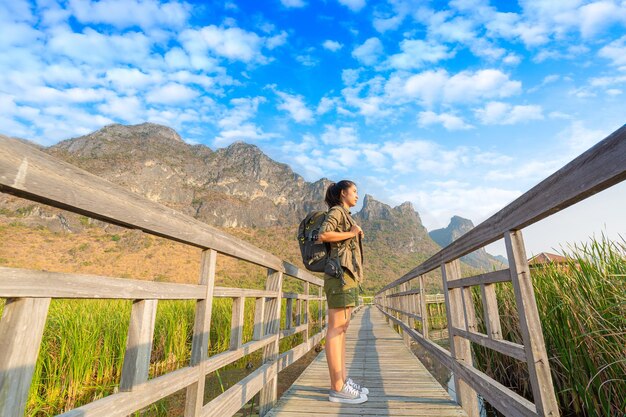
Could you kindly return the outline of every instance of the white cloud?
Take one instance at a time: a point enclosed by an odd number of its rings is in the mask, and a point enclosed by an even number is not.
[[[463,119],[453,114],[445,113],[438,114],[434,112],[430,111],[423,111],[418,114],[418,122],[420,126],[428,126],[436,124],[441,124],[445,129],[450,130],[465,130],[470,129],[474,126],[465,123]]]
[[[307,5],[307,3],[302,0],[280,0],[282,5],[289,8],[299,8],[303,7]]]
[[[325,131],[322,133],[321,138],[322,142],[326,144],[335,146],[340,145],[355,145],[358,141],[358,136],[357,132],[355,128],[351,126],[343,126],[337,127],[333,125],[325,125]]]
[[[317,107],[316,112],[318,115],[322,115],[330,111],[335,107],[337,106],[338,99],[336,98],[322,97]]]
[[[484,124],[506,125],[510,125],[532,120],[540,120],[544,118],[542,111],[542,107],[539,105],[513,105],[502,102],[488,102],[483,109],[477,109],[475,112],[478,119]]]
[[[146,96],[146,100],[149,102],[159,104],[183,104],[192,100],[198,96],[199,92],[187,86],[177,83],[169,83],[167,84],[156,88],[150,91]]]
[[[406,79],[392,77],[387,87],[393,94],[399,94],[418,99],[428,106],[438,101],[446,103],[457,103],[470,102],[497,97],[507,97],[519,93],[521,89],[521,82],[510,80],[508,75],[498,70],[492,69],[486,69],[474,72],[470,71],[463,71],[451,76],[445,70],[427,71],[411,76]]]
[[[215,146],[224,146],[229,144],[238,140],[248,140],[255,141],[279,137],[274,133],[268,133],[249,120],[255,118],[260,104],[266,102],[265,98],[260,96],[251,98],[238,98],[230,100],[231,107],[226,110],[217,124],[221,130],[219,135],[214,140]]]
[[[366,5],[366,1],[364,0],[338,0],[340,4],[341,4],[347,7],[353,11],[356,12],[360,10]]]
[[[453,50],[449,50],[446,45],[441,44],[430,41],[405,39],[400,43],[401,53],[390,56],[387,61],[388,65],[396,69],[407,70],[419,68],[428,63],[435,63],[453,57],[455,53]]]
[[[56,54],[67,57],[78,63],[86,63],[97,66],[109,66],[119,63],[143,65],[150,61],[149,57],[152,42],[144,33],[134,32],[128,32],[121,35],[105,35],[90,28],[85,28],[82,33],[77,33],[64,29],[55,31],[47,45],[49,50]]]
[[[336,41],[330,40],[326,40],[322,44],[324,48],[333,52],[340,50],[343,46],[342,44]]]
[[[286,111],[289,113],[293,120],[299,123],[309,123],[314,122],[313,113],[306,105],[304,97],[300,95],[293,95],[278,91],[275,91],[281,100],[277,107],[278,109]]]
[[[264,45],[264,39],[253,32],[249,32],[236,27],[221,28],[214,25],[210,25],[199,29],[187,29],[180,34],[179,39],[187,52],[193,57],[206,55],[209,51],[218,56],[232,60],[236,60],[244,62],[258,62],[262,63],[266,62],[266,58],[262,54],[261,50]]]
[[[98,110],[104,114],[115,119],[122,120],[129,123],[138,123],[145,120],[145,113],[142,105],[139,99],[134,96],[129,96],[125,97],[114,97],[108,100],[104,103],[98,106]]]
[[[503,59],[503,63],[504,63],[508,65],[516,65],[520,63],[522,58],[518,55],[514,53],[508,53]]]
[[[484,186],[470,186],[463,184],[456,186],[448,184],[425,190],[418,190],[406,187],[398,187],[391,196],[395,204],[410,200],[419,212],[425,225],[431,230],[440,227],[445,227],[452,216],[457,215],[467,218],[473,219],[474,223],[478,224],[492,214],[496,212],[520,195],[521,191]]]
[[[560,141],[564,143],[568,152],[564,153],[564,158],[570,159],[585,151],[606,137],[610,132],[605,129],[591,129],[585,126],[584,121],[576,120],[571,123],[568,127],[563,130],[557,135]]]
[[[288,33],[284,31],[280,31],[282,32],[278,34],[271,37],[266,40],[265,44],[267,48],[271,50],[283,45],[287,42]]]
[[[378,60],[383,53],[383,46],[380,40],[376,36],[368,39],[361,45],[355,48],[352,53],[353,57],[362,63],[366,65],[374,65]]]
[[[604,58],[611,60],[613,65],[620,66],[626,66],[626,36],[622,36],[622,37],[614,41],[600,49],[598,55]]]
[[[189,4],[176,1],[163,2],[152,0],[102,0],[98,1],[84,0],[69,0],[69,7],[76,18],[82,23],[102,23],[111,25],[121,29],[138,26],[144,29],[149,29],[155,27],[162,27],[167,29],[183,27],[188,20],[191,8]]]

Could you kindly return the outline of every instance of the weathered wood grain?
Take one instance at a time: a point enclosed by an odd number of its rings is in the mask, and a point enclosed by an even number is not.
[[[475,387],[477,393],[484,397],[487,401],[499,411],[505,415],[512,417],[538,417],[535,405],[511,390],[474,368],[468,365],[453,359],[450,353],[440,346],[425,338],[419,333],[413,329],[411,329],[404,323],[379,308],[379,311],[396,324],[401,327],[416,341],[441,363],[457,375],[469,382]]]
[[[489,284],[501,282],[509,282],[511,281],[509,269],[505,269],[477,275],[470,277],[461,278],[449,283],[449,288],[455,288],[472,286],[484,284]]]
[[[6,301],[0,321],[0,416],[20,416],[24,415],[28,394],[35,368],[51,298],[10,298]]]
[[[507,253],[510,264],[511,277],[520,321],[520,328],[524,345],[533,395],[538,414],[543,417],[556,417],[560,415],[558,404],[554,391],[545,343],[535,297],[521,230],[507,232],[504,236]]]
[[[157,300],[137,300],[133,302],[125,352],[120,383],[120,391],[132,391],[138,388],[148,380],[148,375],[157,308]]]
[[[201,371],[198,381],[187,388],[185,402],[185,417],[198,417],[202,409],[204,401],[205,376],[203,363],[208,359],[208,346],[212,313],[212,303],[215,280],[217,253],[215,250],[205,250],[202,252],[199,279],[199,284],[207,289],[203,299],[199,299],[196,303],[194,326],[194,331],[192,339],[192,348],[190,362],[190,366],[200,366]]]
[[[504,340],[491,339],[486,335],[480,333],[467,331],[463,329],[453,328],[452,329],[453,334],[467,339],[473,342],[494,350],[519,360],[522,361],[526,361],[526,356],[524,346]]]
[[[467,328],[466,316],[464,312],[463,292],[463,288],[457,288],[449,289],[448,283],[460,278],[460,261],[456,260],[443,264],[441,268],[444,291],[444,295],[446,298],[446,310],[450,342],[450,352],[455,361],[465,363],[469,366],[473,366],[471,347],[469,340],[461,338],[453,333],[452,328]],[[479,417],[479,413],[476,392],[464,379],[457,377],[455,380],[457,399],[469,417]]]

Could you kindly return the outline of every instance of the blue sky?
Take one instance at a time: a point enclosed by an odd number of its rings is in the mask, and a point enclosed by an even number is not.
[[[215,149],[240,140],[258,145],[268,156],[290,165],[308,180],[354,178],[360,190],[392,205],[412,201],[429,229],[445,226],[452,215],[459,214],[478,223],[626,122],[626,0],[501,1],[471,0],[448,1],[293,0],[188,2],[147,0],[41,0],[36,2],[0,0],[0,132],[50,145],[67,138],[85,134],[111,123],[133,124],[149,121],[172,126],[189,143],[201,143]],[[573,236],[566,233],[584,217],[598,217],[596,207],[615,207],[625,203],[625,186],[595,198],[589,213],[570,215],[567,226],[555,226],[557,238],[548,240],[539,232],[534,252],[566,240],[576,240],[605,229],[611,233],[626,231],[625,221],[610,214]]]

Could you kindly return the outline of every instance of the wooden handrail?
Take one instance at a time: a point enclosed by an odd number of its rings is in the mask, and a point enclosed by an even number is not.
[[[411,338],[419,343],[455,374],[457,398],[470,417],[478,416],[477,392],[506,416],[558,417],[559,412],[537,308],[521,229],[626,179],[626,124],[482,223],[401,277],[382,288],[375,296],[375,304],[387,316],[387,321],[400,327],[405,338]],[[535,404],[530,402],[472,367],[470,341],[526,363]],[[425,318],[424,274],[441,267],[450,342],[449,352],[428,339],[428,322]],[[460,257],[502,238],[505,242],[510,268],[468,277],[460,277]],[[523,345],[503,340],[495,288],[495,283],[510,283],[513,287],[518,314]],[[474,285],[480,288],[486,334],[478,332],[475,308],[471,289]],[[421,334],[415,330],[413,320],[422,318]],[[420,284],[414,289],[409,289],[410,282],[417,278]],[[419,306],[421,313],[417,316],[415,306]]]
[[[273,406],[277,396],[276,375],[315,346],[326,334],[322,289],[324,281],[265,251],[195,219],[153,202],[14,139],[0,135],[0,191],[20,197],[197,247],[202,248],[199,284],[164,283],[120,278],[0,267],[0,298],[8,298],[0,324],[0,415],[23,415],[51,298],[130,299],[133,303],[119,392],[67,412],[62,416],[126,416],[186,387],[185,415],[193,417],[237,412],[258,391],[262,416]],[[190,365],[148,381],[148,373],[158,300],[196,300],[194,329]],[[267,268],[266,289],[215,287],[216,259],[219,252]],[[263,350],[263,365],[232,388],[207,404],[203,402],[205,376],[257,350]],[[219,297],[233,298],[230,347],[228,351],[208,357],[208,345],[213,299]],[[255,316],[253,340],[243,344],[242,335],[245,298],[255,298]],[[287,330],[280,327],[282,298],[290,305],[296,303],[297,319],[295,328],[289,316]],[[319,332],[309,336],[309,301],[319,301]],[[303,343],[279,355],[279,340],[297,333],[303,333]],[[283,292],[284,275],[304,282],[304,294]],[[311,291],[310,285],[318,286],[318,292]],[[303,303],[307,312],[302,313]]]
[[[0,192],[12,194],[23,198],[122,226],[205,249],[213,249],[221,253],[287,274],[318,285],[323,285],[323,281],[309,273],[265,251],[198,220],[152,201],[79,168],[55,158],[18,140],[0,135]]]

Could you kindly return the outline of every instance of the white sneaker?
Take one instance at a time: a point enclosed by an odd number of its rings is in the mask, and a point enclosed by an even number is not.
[[[341,391],[335,391],[331,389],[329,392],[329,401],[331,402],[349,404],[360,404],[366,402],[368,399],[367,395],[362,393],[354,388],[346,382],[343,386]]]
[[[350,385],[358,391],[359,391],[363,394],[369,394],[369,389],[360,385],[354,381],[349,377],[348,377],[346,381],[346,383]]]

